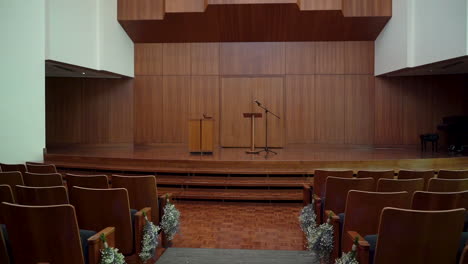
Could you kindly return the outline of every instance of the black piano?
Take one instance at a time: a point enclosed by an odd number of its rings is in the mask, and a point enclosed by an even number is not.
[[[446,133],[447,135],[447,142],[450,147],[450,150],[460,152],[468,152],[468,116],[449,116],[443,118],[443,124],[438,125],[437,129]]]

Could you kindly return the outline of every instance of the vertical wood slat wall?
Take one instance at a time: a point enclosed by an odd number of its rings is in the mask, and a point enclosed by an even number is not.
[[[222,142],[224,137],[243,137],[244,124],[236,126],[221,119],[233,108],[224,103],[223,93],[224,89],[232,89],[234,106],[243,104],[241,100],[246,78],[258,86],[251,96],[263,96],[271,92],[266,88],[261,88],[261,82],[270,79],[281,79],[283,92],[269,99],[282,106],[282,131],[272,140],[279,144],[303,143],[362,145],[395,145],[418,144],[418,134],[425,132],[433,132],[443,116],[466,113],[462,106],[466,96],[463,77],[451,76],[377,78],[373,76],[374,42],[269,42],[263,43],[185,43],[135,44],[135,79],[110,82],[102,81],[100,85],[114,87],[104,96],[87,92],[80,94],[82,105],[68,106],[74,97],[64,93],[57,88],[59,81],[48,81],[47,90],[47,144],[71,142],[104,143],[126,142],[140,144],[183,143],[187,141],[187,120],[208,113],[216,119],[217,143]],[[102,103],[92,109],[98,111],[100,107],[110,109],[107,105],[119,104],[130,105],[132,118],[117,122],[105,121],[110,113],[95,115],[107,125],[94,138],[85,138],[75,130],[62,132],[60,128],[72,123],[86,134],[92,137],[94,128],[86,125],[80,113],[80,107],[91,107],[88,103],[95,95],[102,99]],[[124,98],[116,89],[131,90],[133,94]],[[82,89],[91,89],[93,80],[85,82]],[[131,82],[133,89],[124,87],[118,82]],[[117,133],[107,140],[100,133]],[[224,84],[233,88],[223,88]]]

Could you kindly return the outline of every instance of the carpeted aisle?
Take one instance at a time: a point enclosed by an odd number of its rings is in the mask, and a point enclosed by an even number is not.
[[[156,264],[238,264],[242,263],[249,264],[319,264],[319,261],[313,253],[306,251],[267,250],[251,250],[229,249],[211,249],[189,248],[169,248],[161,257]]]

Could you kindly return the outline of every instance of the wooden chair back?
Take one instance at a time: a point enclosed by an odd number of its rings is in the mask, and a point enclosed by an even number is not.
[[[34,206],[34,205],[39,206],[69,204],[69,201],[67,191],[64,186],[40,187],[16,186],[16,189],[18,197],[18,204]]]
[[[44,187],[59,186],[63,186],[63,182],[61,174],[55,173],[42,174],[26,172],[23,176],[24,184],[25,186],[36,187]]]
[[[317,196],[322,198],[325,197],[325,186],[327,177],[331,176],[335,177],[344,178],[352,178],[354,173],[352,170],[335,170],[317,169],[319,170],[315,170],[314,175],[313,194],[317,195]]]
[[[24,185],[22,173],[17,171],[13,171],[9,172],[0,172],[0,184],[5,184],[10,186],[13,192],[13,195],[15,198],[16,201],[16,193],[15,186],[18,185]]]
[[[33,173],[46,174],[53,173],[57,173],[57,169],[56,169],[55,165],[51,164],[45,164],[41,165],[28,163],[26,164],[27,168],[27,172]]]
[[[394,171],[392,170],[362,170],[357,172],[357,178],[373,178],[375,181],[377,183],[379,179],[384,178],[390,179],[394,179],[395,175]]]
[[[458,192],[423,192],[419,191],[414,193],[412,200],[412,204],[411,208],[415,210],[448,210],[460,208],[468,209],[468,191]]]
[[[107,176],[105,175],[82,175],[66,174],[66,180],[68,189],[70,190],[75,186],[88,188],[103,189],[108,189],[109,187],[109,181]]]
[[[0,185],[0,202],[1,204],[3,202],[14,203],[14,199],[12,190],[10,186],[8,185]],[[9,264],[10,262],[8,254],[8,252],[2,229],[0,227],[0,263],[2,263]],[[0,203],[0,206],[0,224],[4,224],[5,222],[3,208]]]
[[[0,187],[0,203],[2,202],[15,203],[15,199],[13,195],[13,192],[11,186],[3,184],[1,184]]]
[[[345,214],[345,218],[343,230],[343,234],[345,234],[349,231],[356,231],[362,236],[377,234],[379,225],[380,216],[384,207],[410,208],[411,196],[406,192],[395,192],[391,193],[385,192],[374,192],[354,191],[350,191],[347,198]],[[352,245],[346,245],[342,244],[343,251],[348,252],[351,248]]]
[[[9,264],[10,264],[10,262],[7,248],[3,233],[2,229],[0,227],[0,263]]]
[[[26,172],[27,170],[25,165],[23,164],[6,164],[0,163],[0,171],[3,172],[11,172],[18,171],[22,173]]]
[[[151,218],[155,224],[159,224],[159,216],[158,197],[156,181],[156,177],[151,175],[147,176],[128,176],[112,175],[112,188],[123,188],[127,189],[130,203],[130,208],[138,210],[147,207],[151,207]]]
[[[75,208],[79,225],[81,229],[92,230],[97,232],[109,226],[115,227],[115,243],[117,248],[125,255],[130,255],[133,251],[133,235],[130,211],[130,207],[127,190],[122,188],[110,189],[95,189],[79,187],[75,186],[70,192],[70,202]]]
[[[343,213],[345,210],[346,201],[349,190],[371,191],[375,191],[375,184],[374,179],[370,178],[364,178],[360,179],[352,178],[340,178],[331,176],[327,178],[326,184],[325,203],[324,209],[333,211],[336,214]]]
[[[433,178],[429,180],[428,191],[431,192],[455,192],[464,191],[468,190],[468,179],[443,179]]]
[[[80,240],[79,231],[74,209],[72,205],[46,206],[26,206],[3,203],[7,230],[12,250],[12,257],[16,263],[37,263],[42,262],[76,264],[83,264],[84,260]]]
[[[377,192],[398,192],[405,191],[409,193],[411,197],[415,191],[423,191],[425,182],[423,178],[417,179],[392,179],[380,178],[377,184]]]
[[[405,263],[418,264],[429,264],[456,263],[456,258],[460,236],[464,221],[465,209],[459,209],[444,211],[421,211],[392,208],[385,208],[382,213],[378,234],[377,244],[374,261],[375,264]]]
[[[435,177],[435,173],[434,170],[400,170],[398,174],[398,179],[414,179],[423,178],[424,180],[424,190],[427,190],[428,183],[430,179]]]
[[[440,179],[468,179],[468,170],[440,170],[437,177]]]

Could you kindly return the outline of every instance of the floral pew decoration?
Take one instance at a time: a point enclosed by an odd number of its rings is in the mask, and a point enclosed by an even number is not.
[[[175,235],[178,233],[180,224],[180,212],[170,200],[168,195],[166,195],[166,204],[164,208],[164,213],[162,217],[161,223],[161,227],[168,241],[172,241]]]
[[[315,213],[314,207],[314,203],[310,203],[310,204],[304,207],[301,211],[299,218],[300,226],[306,237],[308,236],[308,232],[313,229],[316,228],[316,219],[317,217]]]
[[[312,251],[316,252],[321,264],[326,264],[330,263],[330,257],[333,250],[334,244],[334,239],[333,235],[334,231],[333,229],[333,225],[330,224],[331,220],[332,214],[327,220],[327,222],[315,228],[309,228],[307,237],[308,245],[308,249]]]
[[[99,263],[102,264],[126,264],[125,259],[122,253],[120,253],[118,249],[110,247],[108,245],[106,237],[104,234],[101,234],[100,238],[104,245],[104,247],[101,251],[101,259]]]
[[[159,243],[158,239],[161,228],[160,227],[155,225],[150,221],[148,219],[148,215],[144,212],[143,211],[143,215],[145,219],[145,225],[143,229],[143,237],[141,242],[142,246],[142,250],[139,254],[140,260],[141,258],[142,263],[147,263],[149,259],[154,259],[156,255],[156,248],[158,247]]]
[[[359,264],[358,260],[356,259],[357,253],[357,249],[359,241],[359,239],[360,238],[356,237],[351,251],[347,253],[343,253],[341,258],[335,260],[335,264]]]

